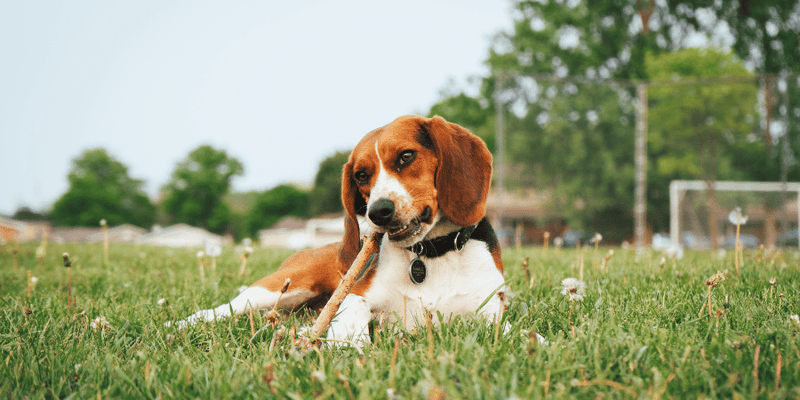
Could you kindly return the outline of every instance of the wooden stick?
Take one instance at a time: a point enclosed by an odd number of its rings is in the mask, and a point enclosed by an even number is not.
[[[345,297],[349,294],[357,279],[365,267],[367,262],[372,254],[378,251],[383,234],[379,233],[375,233],[365,241],[363,246],[353,263],[345,275],[337,288],[319,315],[311,329],[309,337],[313,343],[318,340],[327,329]]]

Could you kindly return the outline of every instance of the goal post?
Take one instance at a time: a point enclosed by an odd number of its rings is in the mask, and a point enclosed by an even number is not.
[[[735,207],[741,207],[744,215],[750,212],[755,216],[761,218],[765,230],[772,230],[771,239],[775,240],[775,214],[783,221],[791,220],[794,230],[793,240],[797,240],[800,248],[797,232],[800,225],[800,183],[727,181],[708,182],[700,180],[676,180],[671,182],[669,187],[670,203],[670,239],[672,243],[683,245],[684,236],[689,230],[684,221],[685,215],[689,214],[694,223],[695,227],[714,224],[721,220],[727,221],[728,212]],[[719,201],[716,197],[712,202],[713,211],[697,197],[693,201],[687,200],[687,193],[703,196],[710,192],[721,195]],[[771,195],[772,203],[781,208],[776,212],[765,212],[758,202],[764,202]],[[702,232],[709,241],[719,241],[719,237],[714,237],[713,233],[706,230]],[[738,191],[738,196],[730,197],[725,202],[724,195]],[[693,202],[694,207],[705,208],[701,211],[686,211],[691,207]],[[792,201],[786,198],[790,194],[796,198]],[[697,221],[705,219],[706,225]]]

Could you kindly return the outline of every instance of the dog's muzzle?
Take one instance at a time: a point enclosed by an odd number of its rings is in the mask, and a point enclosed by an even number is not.
[[[367,215],[371,222],[377,226],[381,230],[388,234],[388,238],[393,241],[402,241],[420,232],[421,223],[431,223],[432,217],[432,212],[431,208],[426,206],[421,215],[415,217],[407,222],[402,221],[398,216],[396,212],[396,207],[393,201],[384,198],[376,201],[368,210]]]

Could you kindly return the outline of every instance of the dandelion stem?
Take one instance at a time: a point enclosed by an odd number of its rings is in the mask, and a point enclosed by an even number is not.
[[[108,228],[106,224],[103,224],[104,242],[103,246],[104,256],[104,263],[107,264],[109,263],[109,257],[108,253],[109,249],[109,237]],[[104,219],[103,222],[105,221]]]
[[[68,297],[67,306],[71,308],[72,301],[71,294],[71,269],[69,268],[67,269],[68,279]]]
[[[755,398],[759,390],[758,367],[758,363],[760,350],[760,345],[757,345],[755,350],[753,366],[753,370],[752,374],[754,378],[755,383],[754,390],[754,396]]]
[[[253,314],[253,309],[252,306],[249,310],[249,321],[251,329],[251,337],[255,336],[255,332]]]
[[[32,288],[31,275],[31,271],[29,270],[27,270],[27,283],[28,281],[27,288],[27,295],[29,299],[32,295]]]
[[[392,355],[390,367],[389,382],[389,387],[394,387],[395,383],[396,365],[399,346],[400,342],[399,336],[395,341]]]
[[[739,263],[740,241],[739,243],[740,230],[740,226],[741,226],[738,222],[736,225],[736,231],[735,252],[734,256],[735,260],[735,267],[737,275],[739,275],[740,274]]]
[[[525,273],[526,281],[530,282],[531,280],[531,274],[528,267],[529,257],[524,257],[521,264],[521,268],[524,272]]]
[[[244,276],[246,269],[247,261],[247,257],[244,255],[242,255],[242,262],[239,273],[239,276]]]

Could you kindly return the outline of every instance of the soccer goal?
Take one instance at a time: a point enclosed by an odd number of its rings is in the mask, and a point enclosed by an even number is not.
[[[747,216],[747,222],[741,225],[740,243],[746,247],[770,246],[787,247],[798,247],[798,228],[800,224],[800,183],[723,181],[714,182],[677,180],[670,183],[670,237],[672,242],[691,249],[705,249],[717,247],[726,247],[733,248],[735,241],[736,226],[729,221],[729,214],[739,206],[743,215]]]

